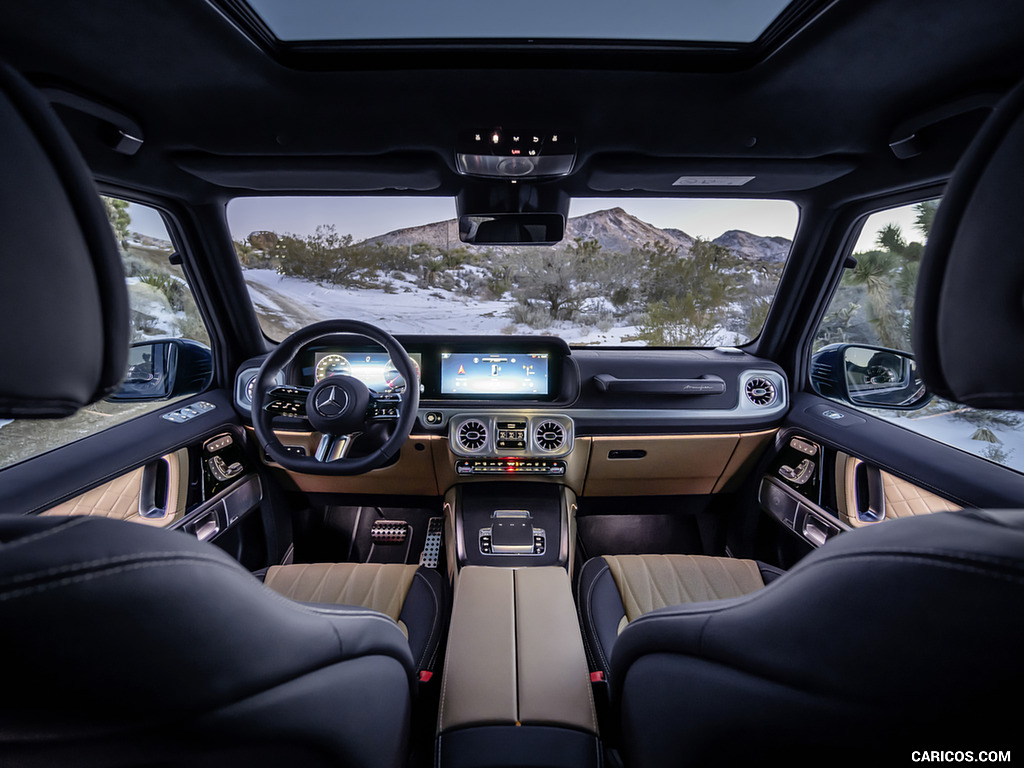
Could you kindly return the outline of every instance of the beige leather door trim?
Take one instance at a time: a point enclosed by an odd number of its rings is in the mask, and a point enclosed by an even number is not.
[[[851,527],[862,527],[889,520],[944,511],[957,511],[962,507],[910,482],[872,466],[853,456],[840,452],[836,456],[835,476],[840,520]],[[871,499],[860,498],[866,484],[869,489],[868,493],[878,497]],[[868,482],[863,482],[866,475]]]
[[[158,527],[167,527],[183,518],[187,501],[188,475],[188,450],[184,448],[174,453],[166,455],[148,465],[126,473],[75,498],[62,503],[39,514],[48,516],[61,515],[75,516],[79,515],[100,516]],[[155,478],[156,473],[164,473],[163,481],[158,483]]]

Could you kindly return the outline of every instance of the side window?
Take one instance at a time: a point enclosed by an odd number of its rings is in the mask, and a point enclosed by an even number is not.
[[[874,213],[866,221],[853,253],[856,265],[847,269],[818,330],[814,343],[814,351],[836,343],[868,344],[912,353],[911,330],[914,317],[914,298],[920,262],[939,201],[931,200]],[[918,410],[898,410],[860,409],[943,443],[1024,473],[1024,412],[974,409],[936,397],[927,406]]]
[[[162,215],[151,207],[104,196],[103,202],[123,260],[129,299],[132,343],[160,338],[191,339],[209,347],[209,336],[182,269],[169,261],[174,249]],[[154,402],[116,402],[102,401],[89,406],[69,418],[53,420],[0,420],[0,468],[19,462],[167,405],[169,400]],[[138,365],[140,352],[131,356],[130,362]]]

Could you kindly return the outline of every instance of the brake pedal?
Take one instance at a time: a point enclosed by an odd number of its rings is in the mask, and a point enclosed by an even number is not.
[[[411,545],[411,529],[407,521],[382,519],[374,521],[370,530],[371,545],[368,562],[389,563],[405,563],[407,559]]]
[[[370,530],[371,541],[375,545],[402,544],[406,542],[409,532],[409,526],[406,521],[398,520],[375,520]]]
[[[444,521],[443,517],[433,517],[429,519],[427,532],[424,544],[424,548],[419,561],[420,566],[431,568],[435,568],[438,566],[440,553],[443,542],[443,537]]]

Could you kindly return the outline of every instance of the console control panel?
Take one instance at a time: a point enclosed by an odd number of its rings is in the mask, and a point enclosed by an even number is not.
[[[562,460],[518,458],[490,458],[486,459],[473,459],[457,460],[456,465],[456,473],[461,475],[500,474],[508,475],[513,474],[524,474],[554,476],[563,476],[566,471],[566,462]]]

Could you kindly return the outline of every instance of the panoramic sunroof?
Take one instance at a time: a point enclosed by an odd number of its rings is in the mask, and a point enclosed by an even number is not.
[[[789,4],[789,0],[677,0],[671,4],[660,0],[555,0],[518,0],[513,3],[483,3],[466,0],[381,0],[369,3],[340,2],[336,0],[247,0],[252,9],[280,42],[302,42],[445,39],[450,40],[498,39],[539,40],[543,39],[714,42],[741,44],[755,42]]]

